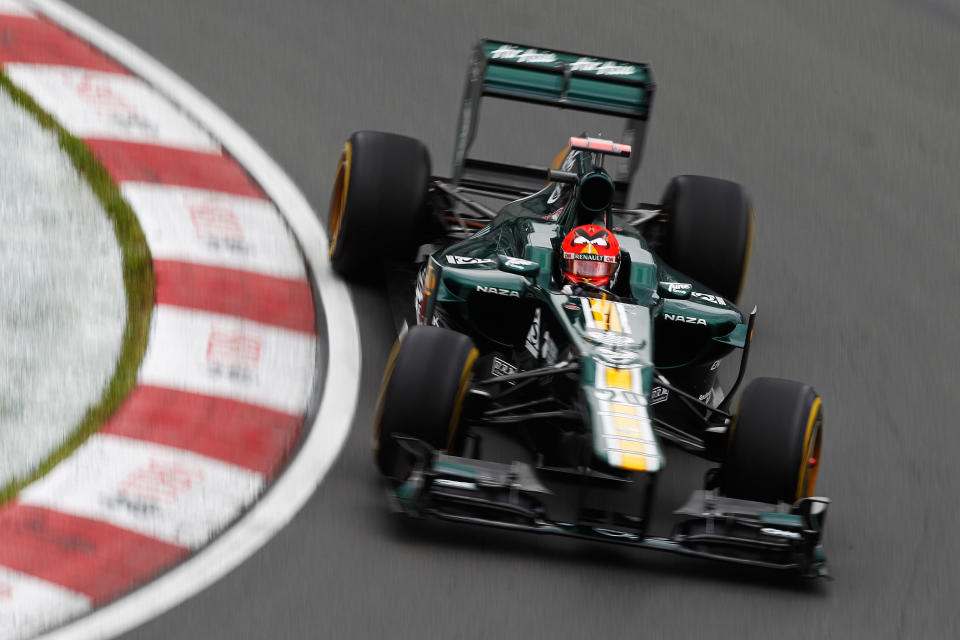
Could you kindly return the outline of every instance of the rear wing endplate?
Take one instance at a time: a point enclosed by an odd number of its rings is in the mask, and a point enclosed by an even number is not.
[[[472,54],[459,122],[453,165],[453,179],[460,185],[520,197],[543,188],[546,169],[517,166],[469,158],[469,151],[476,137],[481,98],[491,97],[614,116],[623,116],[626,121],[622,140],[634,149],[627,167],[613,177],[617,188],[617,205],[622,206],[639,164],[646,123],[652,103],[655,86],[649,66],[641,63],[596,58],[564,51],[539,49],[528,46],[482,39]]]

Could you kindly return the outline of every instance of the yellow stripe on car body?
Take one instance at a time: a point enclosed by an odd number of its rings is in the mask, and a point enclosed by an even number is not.
[[[598,418],[603,429],[604,446],[607,453],[607,460],[611,465],[628,470],[654,472],[660,469],[661,455],[655,439],[643,396],[640,369],[615,367],[596,361],[596,384],[598,389],[607,389],[628,392],[616,402],[598,398]]]

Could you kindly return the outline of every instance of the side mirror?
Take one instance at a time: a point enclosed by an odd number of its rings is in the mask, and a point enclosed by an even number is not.
[[[575,173],[550,169],[547,173],[547,177],[550,181],[568,184],[576,184],[579,180],[579,176]]]

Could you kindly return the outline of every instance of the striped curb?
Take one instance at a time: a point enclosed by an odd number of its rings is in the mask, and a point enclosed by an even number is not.
[[[0,0],[0,63],[9,77],[72,134],[83,140],[105,166],[139,218],[154,259],[156,301],[148,346],[134,391],[110,420],[65,460],[0,511],[0,637],[27,637],[93,610],[160,574],[202,547],[249,507],[278,473],[298,440],[314,396],[318,341],[312,289],[300,249],[275,205],[218,141],[151,86],[78,37],[11,0]]]

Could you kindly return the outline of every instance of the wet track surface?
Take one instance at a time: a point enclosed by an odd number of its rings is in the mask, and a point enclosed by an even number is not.
[[[447,171],[469,48],[479,35],[651,62],[658,86],[636,198],[656,202],[670,175],[695,172],[741,181],[753,194],[758,226],[744,304],[761,308],[749,376],[773,375],[810,381],[824,398],[827,429],[819,489],[834,500],[825,543],[835,582],[804,583],[766,573],[617,548],[455,526],[399,522],[387,513],[369,455],[370,422],[380,376],[393,336],[387,303],[376,291],[354,289],[363,343],[364,387],[353,434],[324,484],[288,529],[236,571],[204,593],[130,634],[132,638],[209,637],[638,637],[955,637],[959,634],[960,514],[952,504],[960,479],[955,362],[960,349],[959,181],[960,151],[960,6],[945,0],[769,3],[611,2],[584,8],[568,3],[355,2],[334,8],[311,2],[170,1],[159,3],[83,0],[77,6],[147,50],[226,110],[282,165],[323,216],[341,142],[356,128],[382,129],[420,137],[432,150],[436,172]],[[703,464],[673,456],[661,496],[665,513],[699,482]],[[515,118],[496,124],[493,110],[483,120],[483,132],[503,145],[526,145],[534,132]],[[549,160],[571,132],[562,128],[536,143],[537,155]]]

